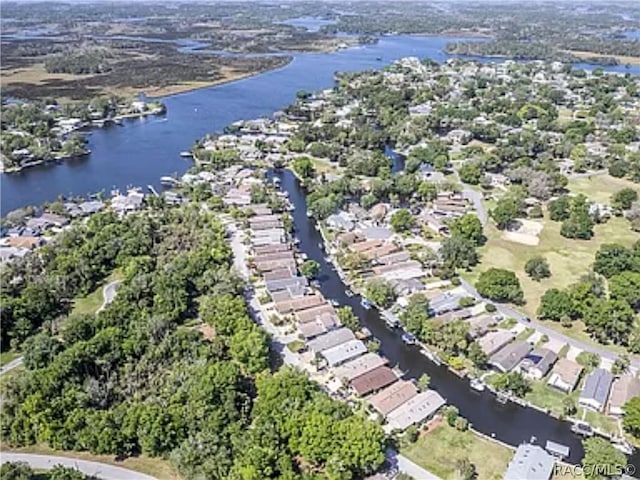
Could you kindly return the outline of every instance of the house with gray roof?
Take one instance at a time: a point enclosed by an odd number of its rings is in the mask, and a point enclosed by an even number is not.
[[[336,368],[334,372],[335,377],[346,381],[350,381],[380,366],[387,364],[387,360],[376,353],[369,352]]]
[[[579,405],[596,411],[602,411],[607,401],[614,377],[610,372],[599,367],[589,374],[586,378],[578,400]]]
[[[384,427],[385,431],[390,432],[394,430],[403,430],[412,425],[416,425],[421,423],[433,415],[445,404],[445,400],[436,392],[432,390],[427,390],[414,396],[387,415],[388,424]]]
[[[321,354],[326,361],[329,367],[333,367],[342,364],[367,352],[367,349],[363,342],[356,340],[351,340],[329,349],[323,351]]]
[[[499,350],[490,357],[488,364],[500,371],[504,373],[508,372],[515,368],[522,359],[530,352],[532,348],[530,344],[524,341],[515,341],[507,345],[503,348]]]
[[[315,353],[320,353],[339,345],[355,339],[355,336],[351,330],[347,328],[338,328],[320,336],[308,342],[308,346],[311,351]]]
[[[549,371],[558,358],[557,353],[545,348],[536,348],[526,355],[520,363],[519,370],[524,375],[529,378],[536,380],[542,379]]]
[[[490,331],[484,336],[478,339],[478,343],[485,354],[491,356],[504,346],[515,338],[515,336],[512,332],[504,330]]]
[[[505,480],[549,480],[553,472],[555,461],[554,457],[548,453],[540,446],[528,444],[521,444],[518,448],[507,469],[503,478]]]

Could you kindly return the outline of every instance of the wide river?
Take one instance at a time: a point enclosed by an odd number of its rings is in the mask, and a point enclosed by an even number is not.
[[[125,121],[125,127],[116,126],[93,130],[88,144],[93,153],[86,158],[68,161],[61,165],[51,164],[32,168],[16,174],[2,174],[0,178],[0,212],[3,216],[15,209],[28,205],[37,205],[54,200],[60,195],[79,195],[129,186],[159,185],[160,176],[184,172],[192,164],[179,157],[179,152],[187,149],[204,134],[220,130],[234,121],[269,115],[294,101],[297,90],[314,91],[332,86],[334,72],[379,68],[399,58],[409,56],[428,57],[440,62],[452,57],[442,51],[447,42],[458,40],[454,38],[398,36],[381,37],[377,44],[355,47],[333,53],[296,55],[292,62],[283,68],[235,82],[163,98],[168,110],[167,116]],[[640,67],[635,66],[630,72],[640,74]],[[627,71],[622,65],[609,70]]]
[[[386,36],[374,45],[361,46],[328,54],[297,54],[292,62],[283,68],[235,82],[163,98],[168,110],[167,116],[126,121],[125,125],[93,130],[89,138],[90,156],[84,159],[37,167],[12,175],[1,174],[1,215],[27,205],[38,205],[62,195],[79,195],[129,186],[159,185],[159,176],[185,172],[192,163],[179,157],[179,152],[186,149],[205,134],[221,130],[234,121],[270,115],[293,101],[298,90],[312,91],[332,87],[334,72],[379,68],[399,58],[408,56],[427,57],[441,62],[452,57],[442,52],[446,43],[457,39],[432,37]],[[346,287],[337,275],[323,259],[324,254],[318,246],[322,239],[306,215],[304,193],[290,173],[284,171],[282,183],[295,205],[294,218],[301,249],[322,264],[322,289],[326,296],[350,305],[381,342],[381,351],[413,379],[428,372],[435,388],[470,421],[477,430],[512,445],[517,445],[535,436],[541,445],[549,439],[571,447],[570,461],[578,462],[583,454],[580,439],[570,431],[568,423],[559,421],[535,410],[511,404],[500,405],[489,392],[478,393],[471,390],[466,381],[433,364],[416,349],[401,342],[398,334],[387,329],[375,309],[367,311],[360,306],[358,298],[345,296]],[[640,68],[613,67],[608,70],[640,74]],[[633,463],[640,466],[640,459],[633,457]]]

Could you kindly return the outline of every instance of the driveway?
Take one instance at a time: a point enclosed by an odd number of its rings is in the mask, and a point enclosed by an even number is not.
[[[117,292],[117,288],[121,282],[120,280],[115,280],[106,285],[103,289],[103,296],[104,300],[102,304],[96,313],[97,313],[103,310],[113,301]]]
[[[3,452],[0,456],[0,463],[11,462],[24,462],[28,464],[33,468],[37,470],[50,470],[58,465],[74,468],[87,475],[97,477],[104,480],[156,480],[155,477],[121,467],[83,460],[66,457],[42,455],[17,453],[9,453]]]
[[[463,197],[472,202],[477,215],[480,221],[483,226],[487,223],[488,219],[488,215],[483,203],[483,197],[481,193],[465,186],[462,192]]]
[[[421,467],[392,449],[388,449],[386,452],[386,458],[392,469],[396,469],[411,476],[416,480],[441,480],[439,477]]]
[[[1,367],[0,368],[0,375],[4,374],[8,372],[21,365],[22,365],[23,361],[23,357],[20,357],[15,359]]]

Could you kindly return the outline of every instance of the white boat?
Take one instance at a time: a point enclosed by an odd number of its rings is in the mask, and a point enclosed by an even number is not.
[[[581,421],[577,421],[572,425],[571,429],[574,433],[585,436],[593,436],[594,432],[591,426],[587,422]]]
[[[615,448],[626,455],[632,455],[634,451],[634,449],[632,445],[627,442],[623,440],[617,442],[613,442],[613,447]]]
[[[470,387],[474,390],[481,392],[485,390],[486,386],[483,381],[477,378],[475,378],[470,381]]]
[[[184,158],[192,158],[193,156],[193,154],[189,151],[181,151],[179,155]]]
[[[172,177],[168,176],[163,176],[161,177],[160,178],[160,182],[162,185],[169,186],[174,186],[179,184],[181,182],[176,179]]]

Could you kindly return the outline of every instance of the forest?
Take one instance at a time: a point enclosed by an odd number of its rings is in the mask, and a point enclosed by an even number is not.
[[[300,372],[287,368],[271,371],[269,337],[252,321],[243,298],[244,285],[231,269],[232,257],[225,230],[215,213],[200,209],[198,205],[169,208],[161,202],[152,202],[147,211],[120,219],[112,213],[99,213],[61,235],[54,244],[12,266],[2,279],[2,343],[23,350],[26,371],[4,386],[2,437],[11,446],[46,444],[59,450],[80,450],[119,456],[145,455],[169,459],[186,479],[224,479],[313,478],[350,479],[372,472],[384,462],[385,437],[380,426],[352,412],[351,408],[330,398]],[[95,315],[69,315],[71,300],[77,295],[91,291],[114,269],[120,270],[124,280],[113,303]],[[213,332],[203,337],[203,325]]]

